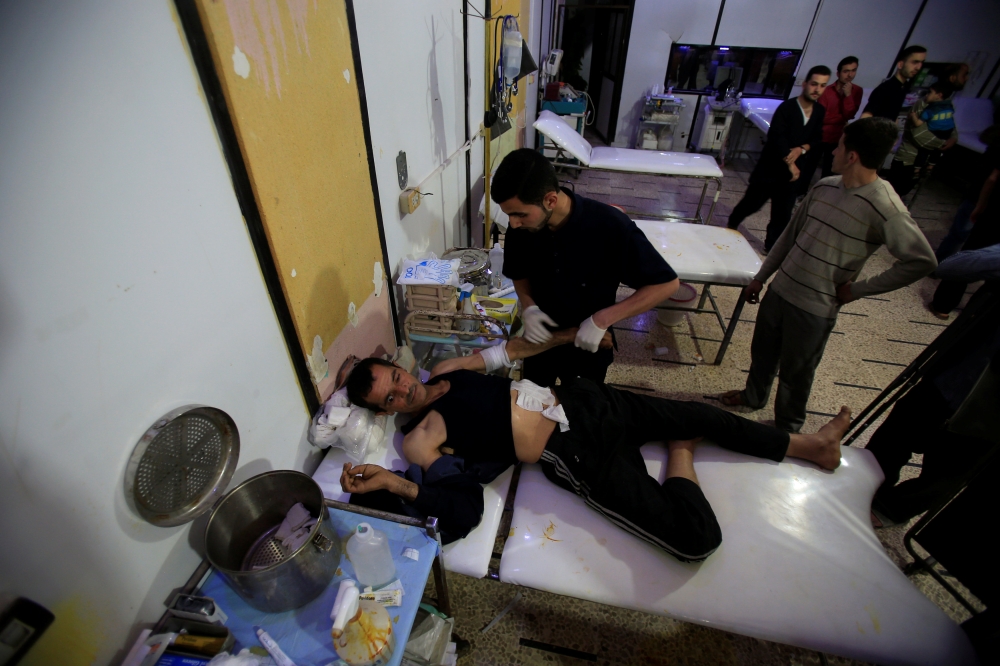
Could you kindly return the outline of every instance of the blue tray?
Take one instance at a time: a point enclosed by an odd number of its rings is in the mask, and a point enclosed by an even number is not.
[[[243,648],[260,645],[252,627],[257,624],[266,631],[297,666],[325,666],[338,659],[332,644],[330,614],[340,582],[346,578],[355,579],[353,568],[345,554],[342,558],[336,575],[329,586],[317,599],[298,609],[281,613],[267,613],[254,609],[235,593],[218,572],[213,571],[202,587],[199,594],[213,598],[228,616],[227,626],[236,639],[233,655]],[[387,607],[396,635],[396,650],[388,666],[397,666],[401,661],[405,645],[419,606],[437,549],[437,543],[419,528],[328,508],[332,525],[343,545],[358,523],[366,522],[387,534],[396,567],[396,573],[404,589],[403,604],[399,607]],[[419,551],[418,561],[402,556],[407,547]]]

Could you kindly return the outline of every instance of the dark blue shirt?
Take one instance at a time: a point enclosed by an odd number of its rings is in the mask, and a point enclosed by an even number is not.
[[[562,328],[576,327],[593,314],[615,303],[619,283],[637,289],[647,285],[667,283],[675,279],[677,275],[632,220],[618,209],[563,189],[572,201],[572,209],[568,219],[554,232],[547,227],[538,232],[511,228],[507,230],[504,251],[504,274],[512,280],[529,279],[532,300]]]

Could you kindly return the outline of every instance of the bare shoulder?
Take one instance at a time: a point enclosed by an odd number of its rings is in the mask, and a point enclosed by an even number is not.
[[[437,439],[439,436],[442,442],[446,440],[446,424],[441,414],[435,410],[431,410],[426,415],[407,437],[415,436],[415,438],[426,438]]]

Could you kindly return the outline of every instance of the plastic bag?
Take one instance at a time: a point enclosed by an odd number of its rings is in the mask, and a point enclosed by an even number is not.
[[[332,446],[344,449],[353,462],[362,463],[367,455],[378,451],[384,443],[387,419],[386,415],[378,415],[365,408],[350,403],[347,397],[345,388],[341,388],[331,396],[313,418],[308,433],[308,439],[314,445],[320,448],[328,448]]]
[[[459,278],[458,269],[462,260],[456,259],[445,261],[434,259],[426,259],[422,261],[404,260],[401,263],[400,277],[396,280],[399,285],[445,285],[459,287]]]
[[[421,608],[418,612],[412,627],[404,652],[404,658],[411,663],[427,666],[431,665],[436,666],[444,662],[446,653],[451,637],[454,624],[454,618],[445,619],[433,613],[429,613]]]
[[[350,459],[357,463],[363,463],[365,458],[370,454],[379,451],[384,442],[387,418],[384,414],[378,415],[367,409],[354,405],[351,409],[351,414],[343,427],[337,429],[337,441],[332,445],[344,449]]]

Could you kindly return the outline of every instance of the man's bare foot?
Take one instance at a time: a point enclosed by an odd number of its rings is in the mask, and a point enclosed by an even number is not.
[[[742,391],[738,390],[733,390],[717,395],[717,398],[722,405],[729,407],[747,406],[742,394]]]
[[[798,434],[792,434],[786,455],[811,461],[828,470],[833,470],[840,466],[841,458],[841,446],[840,442],[850,425],[851,410],[843,405],[839,414],[821,428],[817,433],[808,435]]]

